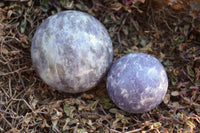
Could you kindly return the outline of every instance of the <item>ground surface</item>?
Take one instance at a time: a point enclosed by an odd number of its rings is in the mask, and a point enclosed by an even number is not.
[[[37,133],[41,132],[58,133],[77,133],[93,132],[106,133],[111,132],[115,133],[128,132],[126,133],[143,132],[165,132],[163,133],[182,132],[186,133],[193,132],[200,132],[200,39],[200,16],[198,3],[191,3],[185,0],[173,3],[166,0],[162,3],[161,1],[153,0],[143,3],[134,3],[134,1],[118,0],[93,0],[89,1],[85,0],[34,0],[5,0],[5,2],[0,2],[0,132],[16,133],[21,132],[28,132]],[[169,88],[164,100],[158,107],[147,113],[141,114],[130,114],[123,111],[116,107],[107,95],[105,79],[95,88],[91,91],[79,94],[66,94],[56,91],[45,84],[36,74],[32,66],[30,55],[31,40],[36,29],[45,18],[60,11],[70,9],[81,10],[92,15],[102,22],[108,30],[113,42],[114,50],[114,61],[125,54],[133,52],[142,52],[150,54],[159,59],[165,67],[168,74],[169,82]],[[145,2],[143,0],[138,1]]]

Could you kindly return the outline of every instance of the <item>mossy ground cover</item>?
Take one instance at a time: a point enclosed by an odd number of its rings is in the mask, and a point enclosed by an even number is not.
[[[170,2],[166,0],[162,1],[152,0],[147,1],[143,0],[101,0],[103,1],[93,0],[90,1],[84,0],[6,0],[0,3],[0,132],[16,133],[25,132],[37,133],[41,132],[58,133],[83,133],[88,132],[111,133],[119,133],[123,132],[130,133],[140,132],[144,133],[159,132],[169,133],[176,132],[185,133],[200,132],[200,33],[200,20],[199,5],[198,1],[186,1],[186,0]],[[151,55],[159,59],[164,66],[167,72],[169,81],[169,88],[164,100],[160,105],[151,111],[141,114],[131,114],[123,111],[116,107],[110,99],[106,90],[106,78],[97,86],[93,89],[87,92],[79,94],[68,94],[56,91],[45,84],[38,76],[33,69],[30,54],[31,40],[36,29],[44,19],[51,15],[64,10],[77,10],[86,12],[95,17],[103,23],[107,29],[112,39],[114,48],[114,61],[124,55],[133,52],[143,52]]]

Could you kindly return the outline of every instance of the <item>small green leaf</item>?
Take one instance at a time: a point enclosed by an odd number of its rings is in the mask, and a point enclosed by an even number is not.
[[[86,5],[82,4],[76,4],[75,6],[79,9],[84,11],[88,11],[89,9]]]
[[[105,24],[108,23],[112,22],[111,15],[109,14],[105,16],[104,22]]]
[[[69,127],[70,126],[79,122],[76,118],[75,120],[70,120],[68,123]]]
[[[184,42],[185,38],[183,35],[175,35],[174,34],[173,39],[176,45],[182,42]]]
[[[184,35],[180,35],[179,38],[179,43],[184,42],[185,39]]]
[[[186,31],[191,27],[189,26],[191,25],[188,24],[184,25],[184,30],[186,30]]]
[[[195,22],[195,27],[200,28],[200,22],[198,21]]]
[[[125,35],[128,35],[129,31],[129,27],[127,26],[123,26],[123,28],[122,28]]]
[[[77,133],[89,133],[84,129],[79,129],[78,128]]]
[[[14,8],[16,12],[20,14],[21,16],[22,12],[22,8],[18,7],[20,6],[15,6],[15,8]]]
[[[111,108],[109,111],[109,112],[114,114],[118,113],[118,109],[116,108]]]
[[[187,36],[189,31],[190,26],[191,25],[187,24],[185,25],[184,26],[184,35]]]
[[[90,109],[94,111],[96,108],[99,101],[97,101],[99,100],[95,101],[91,104]]]
[[[177,91],[172,91],[171,94],[173,96],[179,96],[179,92]]]
[[[76,100],[76,104],[78,105],[83,104],[81,100],[77,99]]]
[[[124,115],[120,114],[121,113],[116,113],[115,117],[121,119],[121,120],[124,119]]]
[[[101,98],[100,101],[100,103],[106,103],[110,102],[110,99],[108,98]]]
[[[104,106],[105,109],[111,109],[109,108],[113,107],[115,106],[111,103],[106,103]]]
[[[21,23],[20,30],[21,33],[25,33],[23,32],[25,31],[27,22],[25,18]]]
[[[179,107],[179,103],[178,102],[174,102],[171,104],[175,107]]]
[[[147,45],[147,41],[143,39],[140,41],[140,43],[143,47]]]
[[[173,63],[171,61],[167,60],[162,63],[166,66],[171,66]]]
[[[172,76],[170,77],[172,85],[176,85],[178,81],[178,78],[174,76]]]
[[[108,30],[110,34],[110,35],[112,38],[115,34],[115,27],[110,27]]]
[[[65,114],[71,118],[73,118],[73,112],[75,109],[75,107],[74,106],[64,105],[64,110]]]
[[[151,129],[155,129],[161,126],[162,124],[159,122],[157,122],[151,125]]]
[[[187,71],[190,77],[191,76],[193,79],[195,76],[195,74],[191,67],[191,66],[188,65],[187,67]]]
[[[109,98],[101,98],[99,102],[102,103],[104,108],[106,109],[110,109],[110,108],[115,106],[111,101]]]
[[[70,118],[67,118],[66,121],[66,123],[69,123],[70,122]]]
[[[40,9],[44,12],[47,12],[49,8],[49,2],[48,4],[49,0],[42,0],[41,3]]]

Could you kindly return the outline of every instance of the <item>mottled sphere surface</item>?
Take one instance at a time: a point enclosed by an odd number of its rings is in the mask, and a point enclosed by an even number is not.
[[[38,28],[35,33],[32,41],[31,54],[33,66],[40,77],[45,82],[50,86],[58,90],[70,93],[77,93],[86,91],[94,87],[102,78],[106,73],[110,66],[112,62],[113,55],[113,51],[112,42],[106,29],[99,21],[92,16],[86,13],[71,10],[67,11],[61,12],[49,17],[45,20],[42,23]]]
[[[120,108],[125,111],[132,113],[143,113],[149,111],[154,108],[162,102],[167,91],[168,85],[168,80],[166,72],[164,68],[160,62],[154,57],[147,54],[141,53],[132,53],[127,55],[126,55],[117,60],[111,68],[108,74],[107,81],[107,88],[109,95],[115,104]]]

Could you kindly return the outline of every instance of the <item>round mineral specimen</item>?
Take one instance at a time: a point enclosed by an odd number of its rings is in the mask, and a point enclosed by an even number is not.
[[[67,11],[61,12],[49,17],[45,20],[41,24],[36,31],[32,40],[31,52],[32,62],[34,67],[36,71],[43,81],[47,83],[50,86],[56,89],[64,92],[73,93],[77,93],[86,91],[94,87],[102,78],[108,70],[112,62],[113,55],[113,51],[112,42],[108,33],[106,29],[99,21],[89,14],[78,11]]]
[[[161,103],[167,91],[168,85],[168,80],[166,72],[164,68],[160,62],[154,57],[147,54],[141,53],[132,53],[127,55],[126,55],[117,60],[111,68],[108,74],[107,81],[107,88],[109,95],[115,104],[121,109],[131,113],[143,113],[151,110]]]

